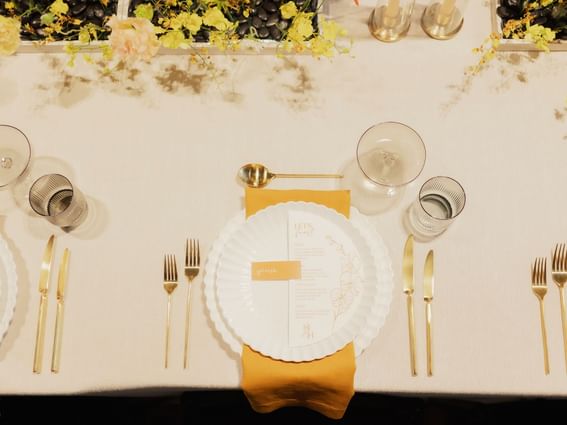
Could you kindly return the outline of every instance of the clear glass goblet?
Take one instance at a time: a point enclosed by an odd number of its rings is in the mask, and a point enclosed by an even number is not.
[[[29,164],[31,156],[31,149],[29,141],[23,132],[13,126],[7,125],[0,125],[0,188],[5,187],[15,182],[26,170]]]
[[[419,176],[425,165],[426,151],[424,143],[418,133],[407,125],[397,122],[383,122],[371,127],[363,134],[358,142],[355,159],[348,164],[344,171],[343,186],[351,191],[351,204],[365,214],[375,214],[384,212],[395,205],[400,199],[406,185],[414,180]]]

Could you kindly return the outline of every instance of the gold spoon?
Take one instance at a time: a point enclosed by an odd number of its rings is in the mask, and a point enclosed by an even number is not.
[[[270,181],[277,177],[282,178],[343,178],[343,175],[335,174],[276,174],[269,171],[264,165],[256,163],[250,163],[241,167],[238,172],[238,176],[240,180],[250,187],[259,188],[266,186]]]

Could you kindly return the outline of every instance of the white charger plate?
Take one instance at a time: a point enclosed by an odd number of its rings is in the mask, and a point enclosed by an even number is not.
[[[371,256],[375,273],[373,285],[375,290],[370,307],[354,337],[349,339],[354,341],[355,353],[358,357],[367,348],[378,333],[388,313],[392,296],[393,278],[390,256],[381,238],[363,215],[351,206],[349,223],[356,229],[366,244]],[[227,243],[246,223],[245,212],[241,211],[227,223],[210,250],[205,268],[204,281],[204,291],[207,308],[214,326],[223,339],[236,354],[240,354],[244,340],[231,327],[221,311],[217,294],[217,282],[219,263]],[[295,203],[293,204],[314,205],[321,208],[320,204],[302,203]],[[335,348],[327,350],[334,352]]]
[[[370,312],[377,289],[375,284],[377,277],[369,246],[349,220],[335,210],[319,204],[300,202],[287,202],[268,207],[251,216],[226,242],[217,270],[216,290],[221,313],[228,325],[240,339],[256,351],[275,359],[298,362],[319,359],[334,353],[353,340],[365,323],[365,319]],[[330,333],[318,341],[297,346],[290,345],[289,285],[282,282],[253,282],[251,275],[251,263],[261,261],[288,260],[288,226],[289,214],[295,212],[306,214],[325,226],[324,234],[341,242],[341,248],[349,258],[349,266],[357,269],[349,274],[349,299],[340,315],[336,316]],[[338,274],[336,283],[340,284]],[[342,261],[332,256],[335,261]]]
[[[12,254],[3,238],[0,235],[0,344],[9,326],[12,319],[16,303],[17,287],[17,278],[16,269]]]

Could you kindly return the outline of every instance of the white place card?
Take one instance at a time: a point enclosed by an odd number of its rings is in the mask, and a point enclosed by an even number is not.
[[[336,225],[314,214],[300,211],[290,211],[288,218],[288,249],[289,259],[302,261],[302,276],[300,280],[291,280],[289,286],[289,346],[294,347],[317,343],[331,335],[341,324],[348,312],[355,308],[361,291],[363,274],[361,262],[352,240]]]

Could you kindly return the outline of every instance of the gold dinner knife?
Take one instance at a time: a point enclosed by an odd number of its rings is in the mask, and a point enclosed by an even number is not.
[[[415,326],[413,300],[414,285],[413,258],[413,235],[410,234],[407,239],[405,244],[402,267],[403,285],[403,291],[406,295],[408,320],[410,359],[411,376],[417,376],[416,357],[416,347]]]
[[[42,261],[39,282],[40,301],[39,312],[36,336],[34,356],[33,369],[33,373],[40,373],[41,371],[43,352],[45,323],[47,311],[47,301],[49,281],[51,266],[53,255],[53,248],[55,236],[51,235],[47,243]]]
[[[64,251],[59,270],[58,276],[57,299],[57,312],[56,316],[54,340],[53,347],[52,356],[51,371],[55,373],[59,372],[60,359],[61,339],[63,322],[64,306],[64,297],[67,280],[69,256],[69,251],[66,247]]]
[[[430,250],[427,255],[424,270],[424,299],[425,303],[426,333],[427,364],[427,375],[432,377],[433,373],[432,344],[432,334],[431,330],[432,308],[431,304],[433,300],[434,284],[434,255],[433,250]]]

